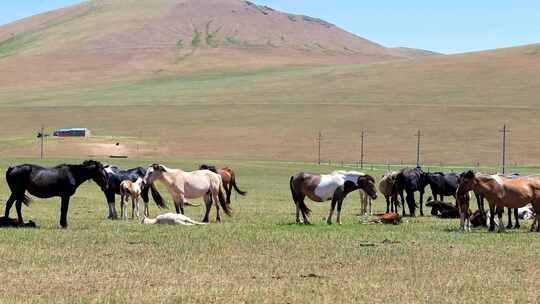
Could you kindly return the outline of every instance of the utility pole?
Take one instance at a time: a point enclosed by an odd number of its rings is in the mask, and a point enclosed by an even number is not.
[[[420,165],[420,144],[422,135],[420,130],[419,129],[416,135],[415,135],[417,138],[417,158],[416,165],[419,169]]]
[[[502,130],[499,130],[499,132],[503,134],[502,153],[502,174],[505,174],[506,172],[506,135],[512,131],[508,130],[506,125],[504,125]]]
[[[361,153],[360,168],[363,169],[365,153],[364,155],[364,142],[365,138],[367,135],[367,130],[363,129],[361,133]]]
[[[318,163],[320,166],[321,162],[321,149],[322,135],[321,131],[319,131],[318,136]]]
[[[40,159],[43,159],[44,155],[44,141],[45,137],[49,136],[49,135],[44,133],[44,125],[42,125],[40,130],[37,135],[37,136],[40,140]]]

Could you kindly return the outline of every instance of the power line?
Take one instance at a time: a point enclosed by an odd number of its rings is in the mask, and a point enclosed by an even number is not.
[[[364,152],[364,144],[365,138],[367,135],[367,130],[363,129],[361,132],[361,155],[360,164],[360,168],[363,169],[365,153]]]
[[[416,135],[415,135],[417,138],[417,155],[416,166],[419,167],[420,167],[420,149],[421,137],[423,136],[420,130],[419,129]]]

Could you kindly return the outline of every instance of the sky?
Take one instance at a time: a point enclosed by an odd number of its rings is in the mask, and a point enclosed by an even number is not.
[[[444,1],[430,0],[375,0],[369,1],[349,0],[252,0],[257,3],[270,6],[278,10],[321,18],[335,24],[348,31],[388,47],[396,47],[400,46],[425,49],[448,54],[499,48],[535,43],[540,43],[540,1],[536,0],[448,0]],[[0,0],[0,25],[42,12],[81,2],[80,0]]]

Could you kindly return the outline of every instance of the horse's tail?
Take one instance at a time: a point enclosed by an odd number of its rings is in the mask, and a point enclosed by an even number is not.
[[[243,191],[239,189],[236,183],[236,178],[234,172],[232,172],[231,177],[231,183],[237,193],[243,196],[244,196],[248,193],[245,191]]]
[[[301,200],[297,199],[296,192],[295,192],[293,184],[294,176],[291,176],[290,181],[290,188],[292,197],[295,204],[296,205],[299,207],[303,214],[308,215],[312,212],[311,211],[307,206],[304,201],[305,200]]]
[[[229,216],[233,215],[232,214],[232,209],[230,204],[228,204],[224,194],[225,191],[222,180],[220,179],[219,183],[219,187],[218,196],[219,202],[225,213]]]
[[[10,176],[12,172],[15,168],[10,166],[6,171],[6,180],[11,191],[12,191],[12,195],[14,195],[14,190],[12,185],[9,181],[13,179]],[[23,194],[21,198],[17,195],[15,195],[16,199],[20,201],[25,205],[29,207],[32,202],[32,199],[28,196],[25,194]]]
[[[157,188],[154,184],[151,184],[150,187],[152,197],[157,206],[162,209],[168,209],[168,208]]]

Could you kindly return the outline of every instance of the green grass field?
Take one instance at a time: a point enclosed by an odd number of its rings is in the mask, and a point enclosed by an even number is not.
[[[176,303],[180,302],[285,303],[347,303],[426,302],[475,303],[488,301],[492,303],[530,303],[539,301],[537,285],[540,273],[536,268],[540,235],[527,233],[526,228],[496,235],[481,229],[465,234],[458,232],[458,220],[441,220],[430,217],[407,218],[400,226],[365,225],[357,215],[359,208],[358,194],[352,193],[344,204],[344,225],[327,226],[324,221],[330,204],[308,203],[313,209],[312,226],[294,225],[294,210],[288,187],[288,179],[294,173],[301,170],[328,172],[334,168],[300,163],[247,161],[214,161],[219,165],[231,165],[237,170],[239,186],[249,191],[248,196],[233,198],[234,215],[222,223],[201,227],[143,226],[134,221],[108,221],[104,196],[95,184],[85,183],[72,199],[69,215],[69,229],[58,229],[59,199],[35,200],[30,208],[23,207],[24,216],[37,222],[39,229],[0,229],[0,252],[4,280],[0,287],[0,302],[111,303]],[[34,159],[0,158],[0,172],[9,165],[30,162],[54,165],[62,160],[38,161]],[[169,167],[194,169],[201,161],[166,161]],[[0,199],[5,201],[9,195],[3,173],[0,177]],[[150,160],[114,162],[125,167],[149,164]],[[202,207],[193,207],[186,212],[195,219],[203,218]],[[375,201],[376,212],[384,211],[383,198]],[[151,214],[162,213],[152,204]],[[379,178],[383,171],[369,172]],[[524,168],[522,172],[535,171]]]

